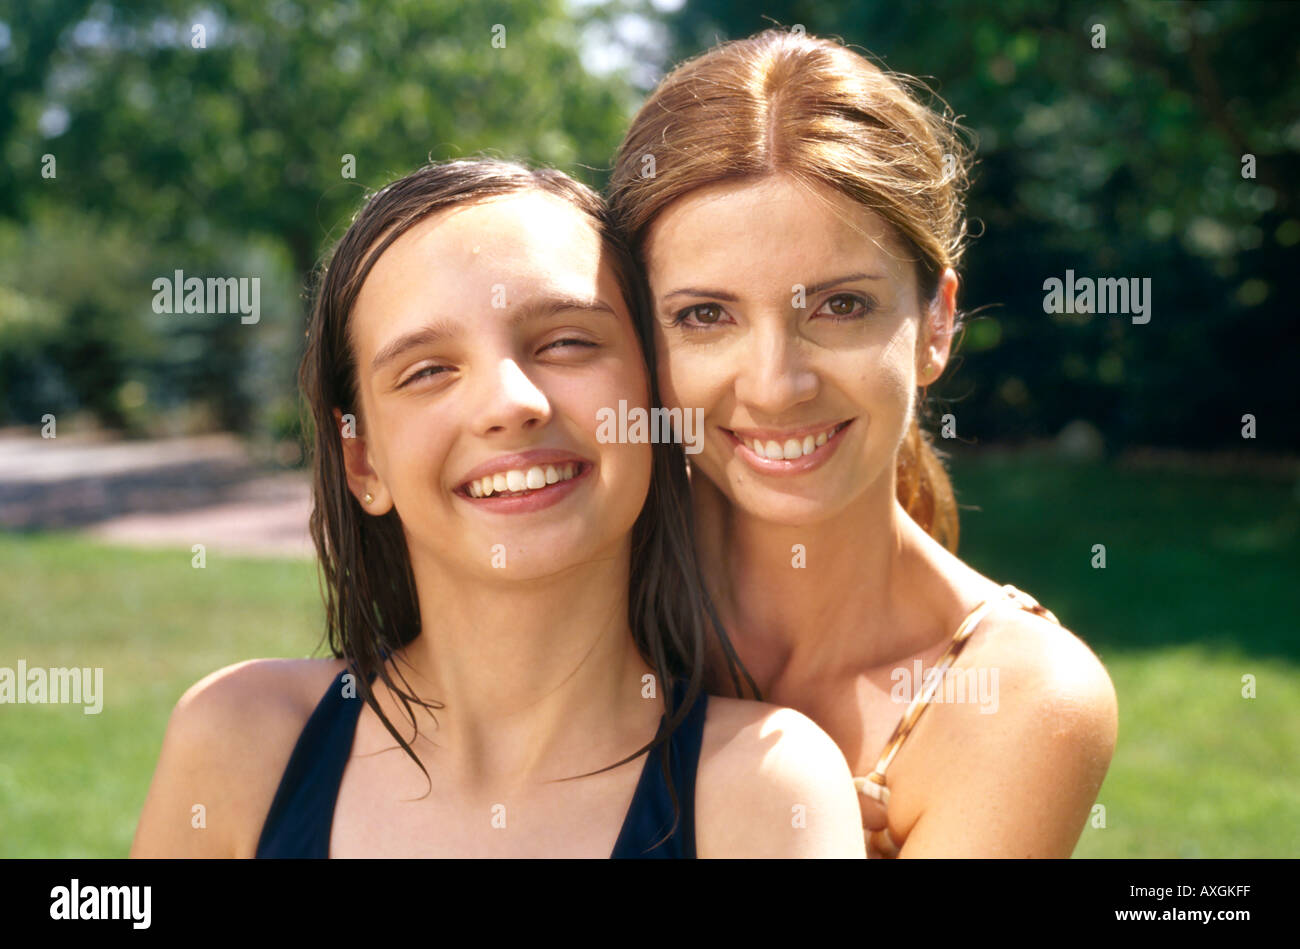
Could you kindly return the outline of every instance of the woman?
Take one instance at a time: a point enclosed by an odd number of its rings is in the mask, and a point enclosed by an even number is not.
[[[871,856],[1069,856],[1109,765],[1116,734],[1116,698],[1097,657],[1030,597],[980,575],[956,558],[957,518],[952,486],[916,420],[924,389],[943,373],[953,332],[967,156],[949,123],[911,97],[903,84],[842,45],[809,36],[774,30],[715,48],[669,74],[637,114],[621,146],[611,184],[611,210],[651,284],[644,339],[656,352],[665,404],[703,410],[704,448],[690,460],[701,561],[722,620],[764,698],[807,713],[836,739],[856,776]],[[978,686],[979,701],[958,699],[954,684]],[[710,685],[731,695],[740,691],[716,674]]]
[[[218,671],[192,687],[175,706],[132,851],[135,856],[864,856],[848,839],[859,818],[850,776],[836,745],[799,713],[748,702],[706,699],[700,689],[709,606],[695,577],[680,446],[602,443],[596,436],[598,411],[621,402],[644,407],[654,395],[630,311],[631,259],[607,231],[599,197],[563,175],[489,160],[428,166],[390,185],[369,202],[344,235],[322,280],[300,377],[315,429],[312,529],[325,578],[331,659],[249,661]]]

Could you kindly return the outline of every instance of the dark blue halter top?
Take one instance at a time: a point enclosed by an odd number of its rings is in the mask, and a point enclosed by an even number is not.
[[[327,858],[332,823],[340,782],[349,757],[363,700],[343,697],[346,669],[335,678],[312,713],[296,743],[263,826],[256,853],[257,858]],[[707,695],[702,692],[670,739],[670,771],[680,807],[680,822],[665,839],[675,815],[661,763],[661,747],[648,754],[611,858],[695,858],[694,796],[696,775],[707,707]],[[673,709],[680,708],[685,696],[686,680],[677,680],[673,686]],[[661,716],[660,732],[666,722]]]

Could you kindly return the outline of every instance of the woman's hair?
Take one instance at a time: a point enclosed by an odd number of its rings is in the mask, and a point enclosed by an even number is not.
[[[339,429],[333,409],[360,418],[355,354],[350,343],[349,317],[364,281],[380,255],[407,230],[439,210],[531,190],[557,196],[585,213],[602,239],[605,259],[612,265],[629,308],[635,313],[643,296],[632,257],[609,226],[605,207],[599,195],[560,172],[487,159],[428,164],[372,195],[334,249],[318,278],[299,381],[311,425],[303,424],[310,440],[313,506],[309,525],[319,558],[329,646],[334,656],[347,659],[362,697],[429,780],[427,769],[378,706],[369,683],[376,673],[400,699],[414,727],[411,701],[428,709],[444,708],[395,686],[385,666],[386,655],[416,638],[422,627],[414,579],[399,513],[394,509],[379,517],[366,514],[348,489]],[[632,529],[628,620],[637,646],[670,698],[674,678],[688,675],[689,684],[682,703],[652,742],[610,769],[659,747],[674,806],[678,805],[668,769],[668,740],[703,687],[705,638],[710,630],[719,637],[738,694],[737,665],[754,686],[734,653],[700,578],[696,562],[689,492],[681,444],[654,445],[652,476],[646,503]],[[650,366],[651,398],[658,401],[654,370]]]
[[[883,216],[915,264],[922,300],[934,301],[944,269],[957,266],[966,238],[964,199],[970,157],[954,120],[925,106],[908,91],[914,80],[884,71],[862,56],[833,41],[772,28],[746,39],[727,42],[677,67],[661,83],[638,112],[618,152],[610,187],[610,206],[617,226],[642,264],[651,225],[669,205],[693,191],[717,183],[784,174],[802,182],[829,186]],[[909,515],[950,550],[955,550],[958,530],[956,506],[950,480],[918,418],[922,397],[900,446],[897,463],[897,496]],[[647,339],[652,327],[641,325]]]

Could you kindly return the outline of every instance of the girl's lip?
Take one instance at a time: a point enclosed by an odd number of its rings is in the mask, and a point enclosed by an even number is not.
[[[735,454],[760,473],[774,475],[797,475],[816,469],[825,463],[831,457],[854,420],[850,419],[842,423],[838,427],[823,445],[816,447],[813,453],[800,456],[796,459],[769,459],[756,453],[734,432],[726,428],[721,429],[732,442]],[[809,430],[807,435],[825,428]],[[793,432],[788,432],[787,437],[795,437]]]
[[[574,460],[570,462],[578,469],[572,478],[515,496],[494,495],[480,498],[472,497],[463,486],[454,492],[461,500],[488,511],[507,514],[532,512],[546,508],[558,503],[586,482],[595,466],[589,462]]]
[[[469,482],[511,470],[526,470],[532,467],[557,466],[570,463],[574,464],[591,465],[589,460],[570,451],[554,449],[540,449],[536,450],[499,456],[477,466],[462,476],[455,493],[465,493]]]

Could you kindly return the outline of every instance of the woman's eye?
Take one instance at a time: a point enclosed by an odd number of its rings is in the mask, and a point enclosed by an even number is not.
[[[864,315],[872,309],[867,300],[862,297],[852,294],[838,294],[827,299],[818,312],[826,314],[836,321],[856,319]]]
[[[678,312],[673,325],[684,325],[688,328],[696,329],[702,326],[709,326],[718,324],[725,314],[723,308],[719,305],[710,303],[691,306]],[[693,318],[696,325],[685,322]]]

